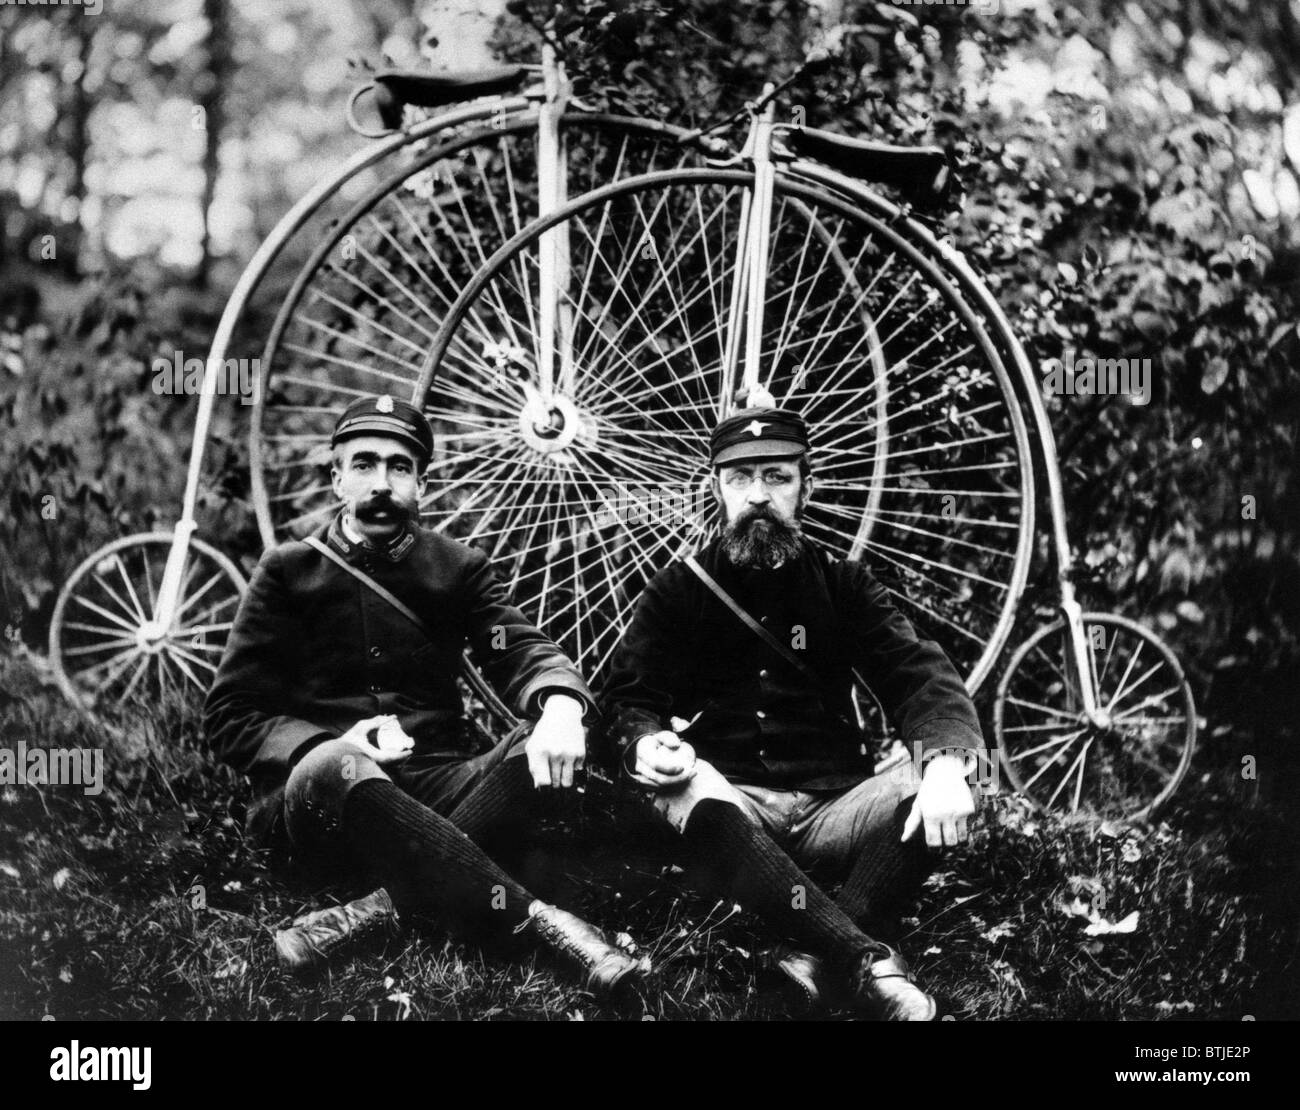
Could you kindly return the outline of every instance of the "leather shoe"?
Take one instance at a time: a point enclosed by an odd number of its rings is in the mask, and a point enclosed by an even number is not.
[[[877,946],[865,953],[852,974],[850,1006],[885,1021],[935,1021],[938,1009],[935,999],[916,986],[908,965],[899,952],[885,944],[877,942]]]
[[[765,953],[762,962],[762,969],[779,973],[783,978],[784,993],[794,1007],[802,1013],[820,1008],[823,1001],[820,982],[823,971],[822,962],[816,957],[787,945],[778,945]]]
[[[528,929],[550,950],[558,955],[582,975],[586,989],[598,996],[611,996],[634,985],[648,974],[650,969],[648,957],[636,957],[623,947],[616,947],[599,928],[558,907],[535,900],[528,907],[529,918],[521,928]]]
[[[299,972],[321,965],[341,950],[379,936],[388,937],[396,933],[398,925],[397,914],[387,890],[381,887],[370,895],[343,905],[312,912],[296,919],[290,927],[276,932],[275,943],[280,963],[289,970]]]

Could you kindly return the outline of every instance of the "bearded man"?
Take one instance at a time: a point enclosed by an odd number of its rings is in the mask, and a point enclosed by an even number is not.
[[[985,751],[978,718],[956,670],[935,642],[920,639],[864,563],[838,560],[802,533],[800,521],[814,489],[805,422],[796,414],[778,409],[747,409],[721,422],[711,436],[712,490],[725,518],[723,532],[694,557],[668,565],[649,582],[614,657],[602,694],[609,743],[625,775],[647,790],[655,810],[680,833],[698,885],[713,896],[734,899],[796,945],[782,951],[777,964],[813,1003],[837,994],[850,1007],[889,1020],[933,1020],[936,1001],[918,987],[898,950],[902,910],[918,892],[932,864],[932,850],[965,841],[976,802],[966,777]],[[869,685],[924,768],[919,780],[912,763],[879,776],[855,727],[850,698],[855,671]],[[836,901],[831,899],[802,869],[813,868],[845,880]]]

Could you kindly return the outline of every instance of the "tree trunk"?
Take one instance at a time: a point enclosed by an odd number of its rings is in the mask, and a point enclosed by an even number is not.
[[[75,209],[71,220],[63,231],[58,257],[60,267],[69,278],[75,279],[81,273],[81,258],[84,232],[83,211],[86,194],[86,173],[89,151],[89,117],[92,104],[86,90],[87,73],[94,40],[93,21],[82,18],[72,21],[77,28],[79,72],[69,97],[67,147],[71,168],[68,197],[75,202]]]
[[[212,259],[210,216],[220,171],[221,140],[224,122],[225,92],[231,65],[228,0],[204,0],[203,9],[209,26],[207,48],[207,82],[199,101],[204,111],[205,133],[205,146],[203,162],[202,219],[201,256],[194,282],[201,288],[208,288]]]

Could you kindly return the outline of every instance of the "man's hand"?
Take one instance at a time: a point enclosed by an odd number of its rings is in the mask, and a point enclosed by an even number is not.
[[[382,715],[360,720],[339,738],[356,746],[369,758],[381,766],[398,763],[410,756],[414,743],[408,736],[400,746],[387,746],[381,747],[371,744],[369,740],[369,733],[395,722],[395,718],[390,715]]]
[[[541,716],[525,745],[525,753],[535,786],[569,787],[573,786],[575,773],[581,771],[585,764],[586,748],[585,729],[581,722],[584,706],[580,700],[563,694],[551,694],[546,699]]]
[[[905,824],[901,839],[906,841],[923,822],[927,846],[931,847],[950,846],[965,842],[968,838],[967,820],[975,811],[974,796],[965,778],[965,762],[961,755],[944,753],[933,757],[926,763],[920,788]]]
[[[666,730],[641,737],[636,742],[636,758],[633,777],[647,785],[661,787],[677,785],[690,779],[695,773],[696,756],[693,747],[674,732]]]

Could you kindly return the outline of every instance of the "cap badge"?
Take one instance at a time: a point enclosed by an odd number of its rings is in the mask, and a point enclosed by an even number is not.
[[[381,413],[391,414],[394,410],[394,405],[393,398],[388,395],[382,395],[377,399],[376,406],[376,410]]]
[[[756,438],[761,436],[765,427],[768,426],[768,422],[753,420],[746,426],[746,430]]]

